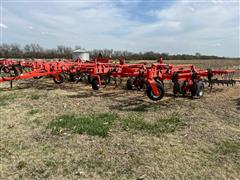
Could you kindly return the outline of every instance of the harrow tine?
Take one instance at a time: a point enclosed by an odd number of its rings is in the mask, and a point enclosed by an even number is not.
[[[212,79],[210,83],[210,85],[216,84],[219,85],[221,84],[222,86],[227,85],[227,86],[232,85],[233,87],[236,83],[236,80],[230,79],[226,80],[228,79]],[[204,80],[205,83],[209,83],[209,81],[208,80]]]

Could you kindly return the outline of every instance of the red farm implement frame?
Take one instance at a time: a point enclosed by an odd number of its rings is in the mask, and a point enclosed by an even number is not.
[[[176,65],[163,63],[161,58],[159,62],[148,64],[150,63],[127,64],[124,59],[120,59],[118,63],[113,63],[111,59],[105,58],[97,58],[87,62],[83,62],[80,60],[75,61],[71,60],[59,60],[51,61],[39,59],[31,60],[14,60],[8,59],[0,60],[0,83],[3,82],[17,80],[34,78],[35,79],[39,79],[44,76],[52,77],[55,83],[59,84],[63,83],[67,73],[70,81],[81,81],[84,77],[88,83],[92,85],[92,89],[98,90],[103,84],[105,88],[109,84],[111,79],[118,80],[127,79],[127,90],[138,89],[146,89],[147,96],[152,100],[156,101],[162,99],[165,93],[164,82],[167,81],[172,81],[173,85],[173,92],[174,96],[184,96],[187,94],[191,94],[191,96],[201,97],[204,93],[204,82],[208,82],[211,88],[213,83],[233,85],[237,82],[233,79],[229,79],[236,72],[233,70],[219,70],[209,69],[205,70],[197,68],[193,64]],[[228,76],[228,79],[219,80],[212,77],[216,75]]]

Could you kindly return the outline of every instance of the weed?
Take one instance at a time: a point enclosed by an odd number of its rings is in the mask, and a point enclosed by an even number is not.
[[[130,129],[141,130],[150,133],[154,134],[161,133],[170,133],[175,131],[180,127],[185,125],[185,124],[181,118],[178,117],[180,116],[174,115],[173,115],[168,118],[163,118],[159,119],[155,122],[151,123],[152,122],[146,122],[141,114],[135,114],[137,115],[132,115],[127,117],[122,120],[122,125],[125,130]]]
[[[64,115],[57,118],[50,122],[48,126],[52,131],[53,134],[59,134],[63,132],[78,133],[82,134],[85,133],[91,135],[97,135],[102,137],[106,137],[111,127],[113,121],[117,118],[116,114],[109,113],[106,113],[102,114],[95,114],[86,116],[70,115]]]

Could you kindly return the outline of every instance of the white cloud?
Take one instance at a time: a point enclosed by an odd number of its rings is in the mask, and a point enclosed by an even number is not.
[[[216,43],[212,44],[212,46],[217,47],[221,46],[221,43]]]
[[[134,51],[148,51],[153,50],[162,52],[179,53],[192,53],[199,52],[203,54],[212,54],[230,56],[239,56],[239,43],[236,36],[239,36],[239,16],[238,18],[239,9],[236,3],[228,3],[224,2],[220,3],[202,3],[182,1],[173,2],[170,6],[156,10],[147,9],[150,12],[145,12],[147,16],[151,17],[152,21],[140,21],[131,17],[135,12],[130,12],[128,8],[124,8],[110,1],[104,2],[85,2],[68,3],[50,3],[41,7],[34,4],[30,4],[29,11],[24,10],[25,6],[18,7],[14,13],[13,6],[4,12],[9,26],[14,27],[11,32],[6,33],[6,39],[10,42],[15,41],[25,43],[37,42],[48,47],[52,47],[59,44],[70,45],[80,45],[88,49],[101,48],[109,48]],[[32,31],[21,30],[21,27],[28,27]],[[125,0],[122,4],[130,3]],[[144,9],[137,9],[137,11],[143,11]],[[26,13],[21,16],[18,13]],[[40,35],[52,35],[50,36],[38,36]],[[136,4],[140,2],[135,0]]]
[[[40,33],[43,35],[48,35],[50,33],[43,31]]]
[[[2,23],[0,23],[0,27],[6,29],[8,28],[8,26]]]
[[[173,5],[166,9],[160,10],[156,10],[149,13],[157,19],[157,23],[162,22],[171,21],[180,22],[176,27],[180,26],[179,31],[175,31],[173,32],[169,29],[170,30],[168,34],[172,38],[171,45],[173,52],[180,52],[193,53],[199,51],[204,54],[213,54],[229,56],[240,56],[239,47],[239,42],[236,37],[239,37],[239,4],[235,2],[235,3],[224,2],[218,3],[217,2],[213,3],[206,2],[206,3],[187,2],[177,2]],[[165,47],[167,47],[169,43],[166,41]],[[214,43],[217,41],[219,43]]]

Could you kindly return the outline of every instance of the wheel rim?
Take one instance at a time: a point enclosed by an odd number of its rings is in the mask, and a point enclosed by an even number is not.
[[[199,93],[200,98],[202,95],[203,97],[203,91],[202,89]]]

